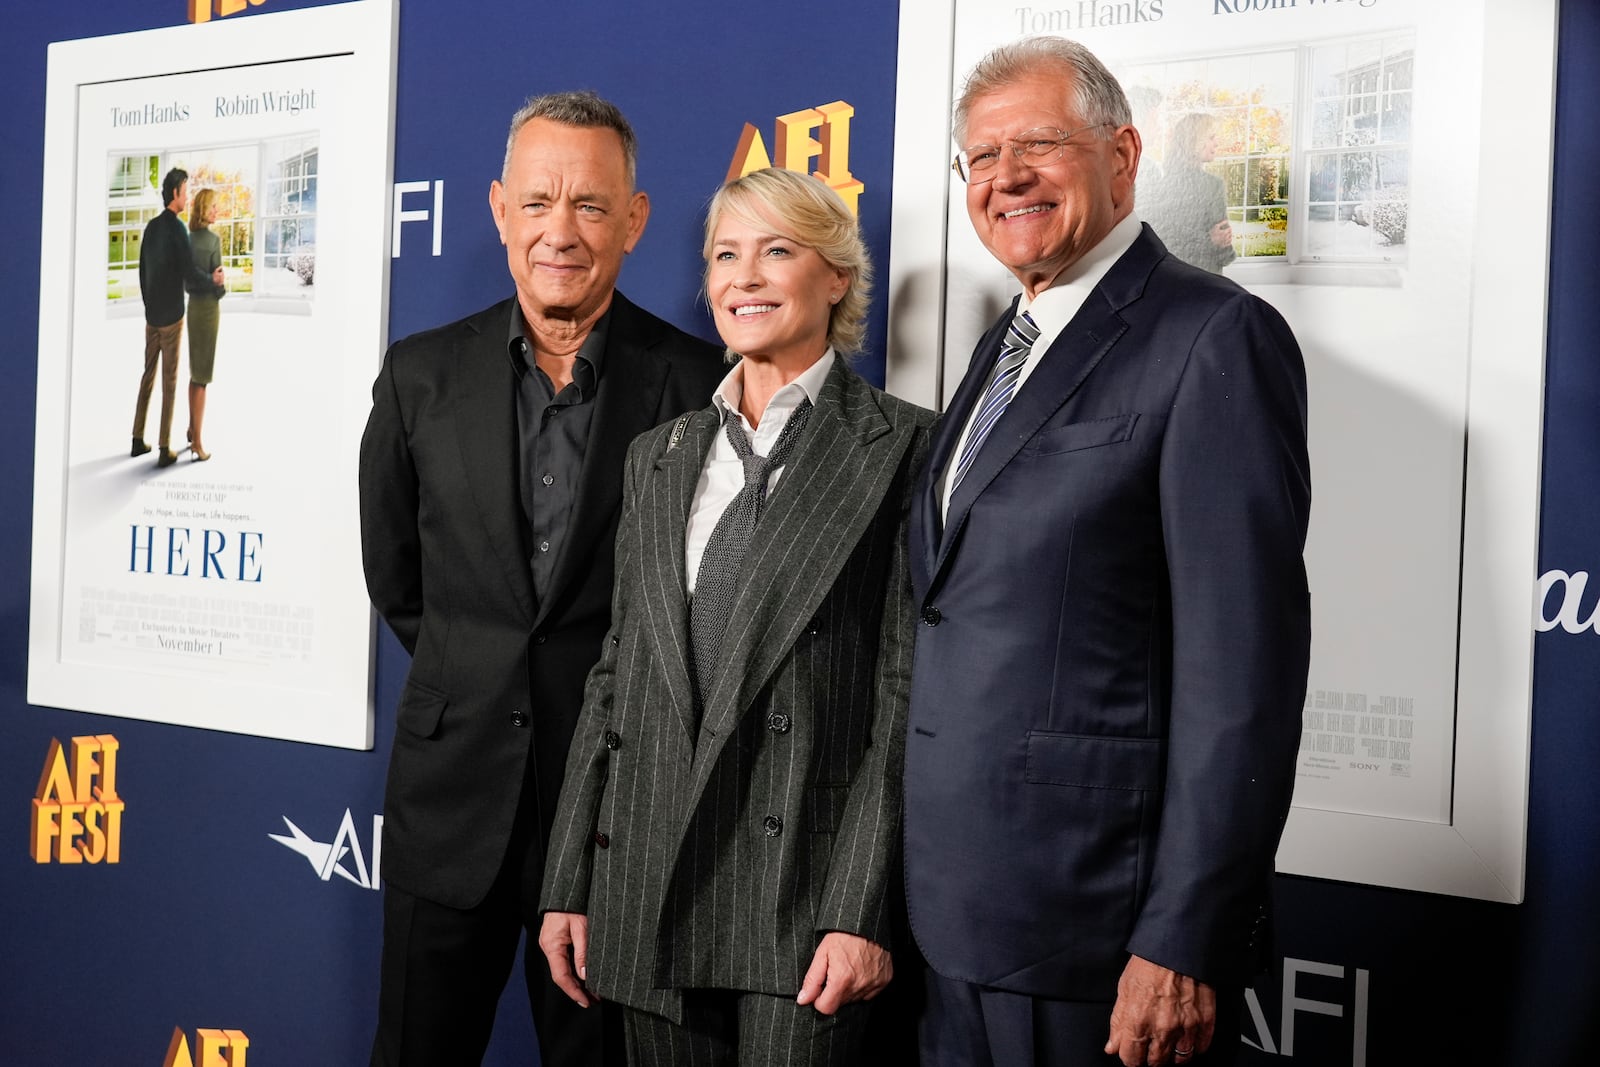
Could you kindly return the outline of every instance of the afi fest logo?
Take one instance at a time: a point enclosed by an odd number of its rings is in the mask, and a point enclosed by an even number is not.
[[[812,158],[819,158],[819,168],[811,173],[837,193],[854,214],[858,214],[858,199],[866,187],[849,172],[850,121],[856,109],[843,100],[777,116],[773,138],[774,153],[770,155],[761,134],[753,124],[745,124],[726,177],[731,180],[770,166],[807,173]]]
[[[72,737],[70,751],[56,739],[51,739],[34,799],[30,832],[30,854],[37,863],[118,863],[124,803],[116,791],[116,768],[119,743],[113,735]]]
[[[268,834],[270,838],[306,858],[322,881],[326,882],[336,875],[364,889],[378,890],[380,883],[382,814],[373,816],[370,853],[372,858],[370,874],[350,810],[347,808],[334,839],[327,844],[313,839],[285,816],[283,820],[290,834]]]
[[[1588,598],[1585,607],[1585,595],[1589,574],[1583,571],[1570,573],[1554,568],[1541,576],[1538,585],[1538,603],[1535,627],[1538,632],[1547,632],[1558,627],[1570,634],[1590,632],[1600,635],[1600,596]],[[1556,614],[1549,615],[1553,602]],[[1559,590],[1559,596],[1551,595]],[[1587,609],[1587,617],[1582,616]]]
[[[260,7],[266,0],[188,0],[187,18],[190,23],[201,23],[209,21],[214,14],[218,17],[224,17],[242,12],[248,7]]]
[[[197,1054],[192,1053],[190,1043],[181,1027],[176,1027],[161,1067],[246,1067],[249,1039],[243,1032],[235,1030],[197,1029],[193,1048]]]

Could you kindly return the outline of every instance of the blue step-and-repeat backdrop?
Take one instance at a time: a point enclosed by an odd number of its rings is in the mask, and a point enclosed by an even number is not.
[[[10,3],[0,15],[0,78],[4,79],[2,198],[13,218],[0,313],[9,385],[0,398],[0,678],[0,1064],[348,1064],[365,1062],[375,1017],[380,917],[382,785],[406,656],[385,631],[378,637],[375,749],[352,751],[30,706],[25,699],[41,239],[46,51],[49,43],[185,23],[186,0],[98,0],[91,4]],[[1600,96],[1600,5],[1566,2],[1560,16],[1555,185],[1506,206],[1506,226],[1536,227],[1553,218],[1540,571],[1569,575],[1560,623],[1537,633],[1526,902],[1511,906],[1282,876],[1278,884],[1279,961],[1256,985],[1244,1022],[1250,1064],[1579,1064],[1600,1050],[1600,907],[1600,798],[1592,776],[1600,760],[1600,305],[1593,236],[1600,233],[1600,205],[1589,189],[1600,168],[1600,130],[1589,103]],[[858,211],[883,279],[887,277],[899,5],[823,0],[792,4],[680,3],[409,0],[401,6],[394,178],[406,219],[391,270],[389,337],[449,321],[512,293],[487,201],[511,113],[529,93],[587,86],[618,102],[641,136],[639,184],[652,195],[650,227],[620,280],[632,299],[707,338],[715,336],[698,297],[702,209],[733,163],[747,122],[771,142],[779,116],[842,102],[848,111],[849,169],[862,184]],[[94,826],[81,862],[36,862],[29,848],[35,798],[59,757],[64,780],[102,793],[75,816]],[[511,981],[487,1063],[511,1065],[537,1059],[517,978]],[[887,316],[881,300],[872,317],[864,373],[882,382]],[[284,419],[281,446],[316,458],[318,428]],[[317,5],[299,0],[243,0],[232,19]],[[944,91],[949,71],[930,62],[929,91]],[[1488,131],[1514,153],[1523,130]],[[1515,92],[1513,77],[1485,91]]]

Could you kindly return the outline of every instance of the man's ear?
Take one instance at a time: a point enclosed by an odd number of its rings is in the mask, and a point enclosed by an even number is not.
[[[506,208],[505,190],[500,180],[494,180],[491,184],[488,197],[492,215],[503,246],[506,242],[505,220]]]
[[[1137,129],[1131,125],[1123,125],[1116,129],[1112,138],[1112,184],[1114,205],[1119,207],[1131,201],[1139,163],[1142,153],[1142,140]]]
[[[650,203],[647,193],[637,190],[631,197],[628,206],[628,235],[623,248],[625,254],[632,252],[645,229],[650,212]]]

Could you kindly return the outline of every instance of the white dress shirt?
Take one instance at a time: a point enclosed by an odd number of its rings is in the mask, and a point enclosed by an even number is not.
[[[687,592],[691,597],[696,589],[698,571],[707,542],[724,511],[745,484],[744,465],[720,426],[708,453],[693,496],[687,523],[685,553]],[[744,360],[734,365],[713,394],[712,403],[723,418],[737,418],[750,441],[754,455],[764,457],[769,454],[801,401],[809,398],[814,405],[820,389],[836,358],[830,346],[821,358],[770,398],[754,430],[739,410],[744,388]],[[767,488],[770,495],[783,471],[782,466],[770,474]]]
[[[1130,212],[1099,242],[1057,279],[1052,286],[1029,301],[1024,293],[1016,312],[1028,311],[1039,330],[1039,335],[1022,366],[1012,401],[1021,393],[1034,369],[1112,266],[1132,245],[1141,231],[1141,223],[1134,212]],[[973,419],[980,405],[975,403],[940,477],[941,521],[947,516],[952,490],[949,475],[955,468],[972,428]]]

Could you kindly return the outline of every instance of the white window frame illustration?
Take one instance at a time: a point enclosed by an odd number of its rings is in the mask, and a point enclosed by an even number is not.
[[[1408,257],[1404,240],[1405,218],[1412,195],[1409,178],[1412,85],[1408,77],[1415,54],[1415,34],[1391,32],[1217,56],[1178,57],[1131,66],[1121,73],[1127,85],[1156,83],[1164,95],[1172,90],[1172,71],[1203,64],[1208,73],[1200,85],[1208,104],[1178,111],[1218,116],[1243,111],[1245,139],[1241,150],[1218,155],[1211,169],[1222,172],[1229,220],[1235,225],[1236,269],[1262,263],[1375,264],[1403,265]],[[1353,90],[1341,83],[1338,92],[1320,94],[1317,73],[1321,56],[1366,48],[1375,49],[1376,83]],[[1293,66],[1288,100],[1259,99],[1265,78],[1247,77],[1243,85],[1212,79],[1209,69],[1286,58]],[[1313,223],[1355,223],[1369,235],[1364,250],[1324,249],[1311,242]],[[1262,221],[1262,211],[1285,212],[1284,252],[1251,254],[1246,246]],[[1280,177],[1283,199],[1251,201],[1257,170],[1263,160],[1283,160],[1288,169],[1287,183]],[[1253,113],[1268,107],[1285,113],[1289,144],[1281,146],[1257,143]],[[1328,160],[1335,171],[1333,197],[1313,199],[1318,160]],[[1364,188],[1352,185],[1355,160],[1368,160],[1368,178],[1377,182]],[[1161,157],[1160,130],[1144,132],[1146,156]],[[1407,117],[1404,137],[1389,136],[1393,124],[1384,117],[1402,111]],[[1407,174],[1403,184],[1384,177],[1397,170]],[[1397,70],[1403,65],[1407,75],[1404,85],[1395,85]],[[1229,102],[1215,101],[1219,88],[1231,93]],[[1237,166],[1244,170],[1237,184],[1228,171]],[[1318,122],[1330,114],[1336,117],[1332,125]],[[1380,195],[1398,189],[1400,196]],[[1348,68],[1334,71],[1342,79]]]

